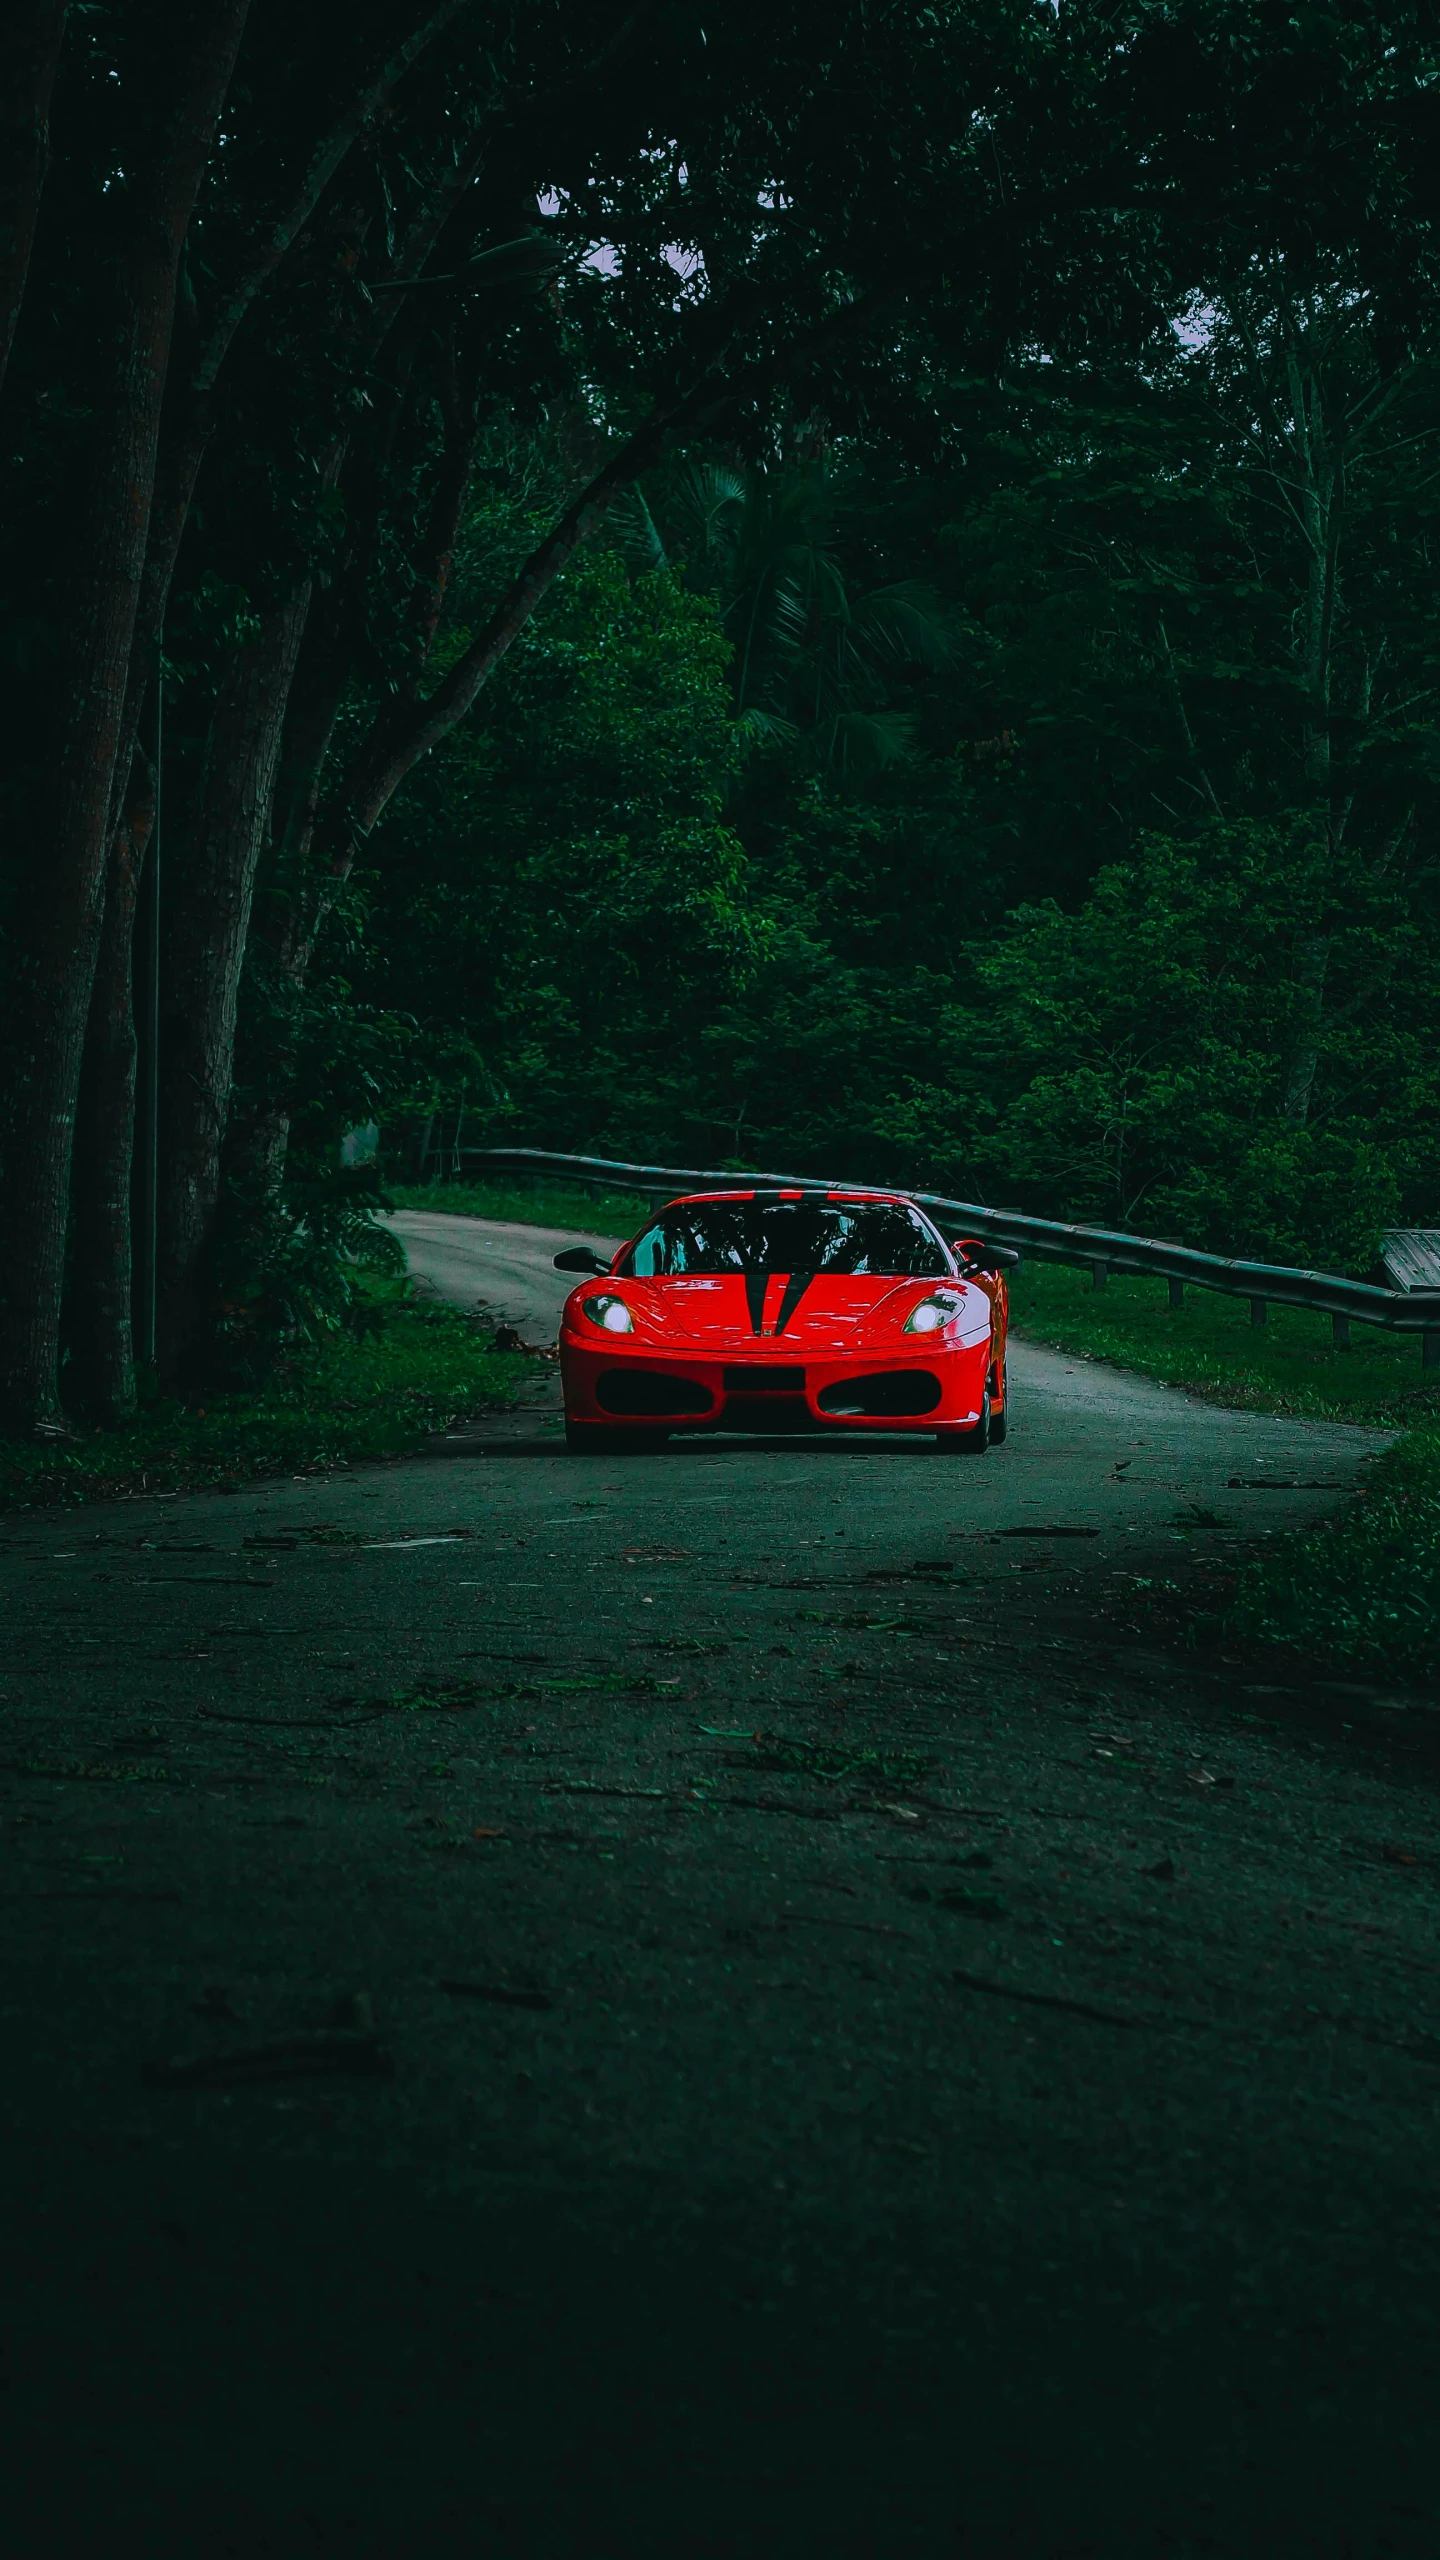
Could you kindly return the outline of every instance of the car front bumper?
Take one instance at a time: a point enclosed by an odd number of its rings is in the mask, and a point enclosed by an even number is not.
[[[968,1347],[942,1347],[933,1342],[845,1354],[732,1353],[728,1359],[689,1348],[670,1353],[657,1344],[630,1349],[623,1337],[599,1342],[566,1331],[559,1344],[565,1409],[570,1422],[613,1428],[764,1431],[791,1429],[884,1431],[965,1429],[978,1421],[993,1352],[989,1338]]]

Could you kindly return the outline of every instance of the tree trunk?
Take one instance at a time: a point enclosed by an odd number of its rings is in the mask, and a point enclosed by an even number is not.
[[[0,1289],[6,1312],[0,1359],[0,1422],[23,1430],[54,1425],[58,1409],[59,1318],[76,1098],[98,943],[115,767],[153,487],[161,405],[172,332],[179,257],[233,68],[249,0],[211,0],[196,27],[193,4],[175,9],[176,86],[159,126],[148,179],[138,184],[124,242],[109,269],[89,471],[74,526],[73,573],[54,675],[44,801],[35,814],[35,857],[24,908],[16,921],[16,963],[9,992],[5,1110],[6,1219],[0,1245]]]
[[[107,866],[104,915],[80,1080],[73,1175],[72,1259],[67,1308],[70,1377],[80,1406],[103,1422],[115,1422],[134,1410],[131,1202],[137,1047],[133,1005],[132,964],[138,890],[155,814],[153,780],[137,773],[138,786],[115,833]]]
[[[216,418],[215,386],[246,315],[291,250],[355,141],[388,111],[393,91],[416,60],[468,5],[468,0],[438,0],[428,15],[381,65],[373,78],[344,102],[335,120],[318,138],[298,185],[255,223],[236,266],[223,285],[220,302],[181,384],[172,384],[163,414],[149,534],[116,770],[122,795],[138,740],[140,714],[162,632],[174,570]]]
[[[0,31],[0,387],[3,383],[23,297],[49,156],[49,114],[51,95],[67,16],[68,0],[12,0],[12,10]]]
[[[297,991],[302,987],[337,884],[312,881],[311,856],[326,764],[336,723],[352,677],[356,635],[363,627],[363,606],[348,580],[337,580],[311,614],[292,696],[275,799],[275,867],[257,924],[282,979]],[[473,418],[453,417],[423,539],[415,560],[414,647],[401,689],[405,700],[414,701],[441,613],[472,470],[476,436]],[[288,1099],[283,1094],[261,1092],[228,1138],[225,1178],[238,1196],[256,1205],[276,1198],[283,1182],[290,1126]],[[363,577],[355,566],[362,600]]]
[[[1296,1016],[1281,1116],[1287,1126],[1302,1127],[1306,1124],[1315,1075],[1319,1064],[1323,1039],[1324,1001],[1330,951],[1330,936],[1317,932],[1300,944]]]
[[[196,803],[163,925],[157,1351],[162,1382],[182,1383],[193,1355],[202,1307],[204,1266],[219,1203],[221,1150],[229,1107],[238,995],[257,866],[269,823],[284,718],[312,594],[308,580],[263,619],[258,637],[237,652],[220,687]]]
[[[292,248],[353,142],[385,111],[394,88],[419,55],[458,16],[468,0],[441,0],[380,67],[376,78],[344,104],[336,120],[321,135],[297,187],[255,227],[247,251],[228,280],[217,312],[182,381],[171,381],[163,411],[147,542],[115,768],[116,800],[126,794],[136,762],[141,716],[160,645],[175,567],[216,420],[215,385],[242,323],[255,299]],[[122,1352],[114,1327],[123,1296],[125,1329],[129,1329],[131,1273],[127,1222],[124,1274],[117,1274],[105,1306],[92,1291],[76,1310],[87,1377],[117,1376],[132,1356],[128,1339]],[[121,952],[109,948],[111,919],[107,905],[105,969],[119,971]],[[92,1400],[99,1408],[107,1399],[92,1389]],[[133,1137],[133,1097],[126,1126]],[[108,1343],[98,1338],[107,1326],[113,1329]],[[86,1147],[87,1165],[94,1162],[93,1149]],[[125,929],[117,911],[116,932]],[[133,900],[128,923],[133,937]]]
[[[1282,1122],[1293,1128],[1305,1127],[1323,1043],[1324,1002],[1331,943],[1323,925],[1330,897],[1333,858],[1343,826],[1334,798],[1332,699],[1333,658],[1339,599],[1339,567],[1347,494],[1343,451],[1335,452],[1326,420],[1321,385],[1292,327],[1287,362],[1294,450],[1298,458],[1298,509],[1305,534],[1307,557],[1305,609],[1302,620],[1305,711],[1302,745],[1304,778],[1317,834],[1307,881],[1302,936],[1298,944],[1294,1024],[1281,1109]]]

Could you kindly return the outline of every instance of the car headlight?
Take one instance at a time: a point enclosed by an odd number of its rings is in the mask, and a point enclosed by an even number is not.
[[[935,1293],[919,1302],[905,1321],[903,1329],[915,1334],[929,1334],[941,1329],[961,1312],[963,1301],[948,1294]]]
[[[582,1310],[587,1319],[601,1328],[615,1334],[634,1332],[634,1321],[630,1309],[620,1297],[611,1295],[601,1295],[583,1300]]]

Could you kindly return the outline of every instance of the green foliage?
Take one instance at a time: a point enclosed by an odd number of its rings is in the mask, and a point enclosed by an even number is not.
[[[1147,1275],[1111,1274],[1104,1291],[1094,1292],[1088,1275],[1072,1267],[1027,1261],[1011,1285],[1012,1313],[1017,1333],[1065,1352],[1115,1363],[1212,1401],[1255,1411],[1369,1424],[1419,1424],[1440,1416],[1440,1381],[1423,1369],[1419,1339],[1354,1324],[1349,1346],[1334,1346],[1328,1316],[1271,1305],[1263,1329],[1252,1326],[1248,1300],[1187,1287],[1182,1308],[1170,1309],[1165,1282]]]
[[[454,1421],[505,1406],[533,1374],[529,1361],[488,1349],[489,1331],[452,1311],[413,1301],[405,1283],[369,1283],[370,1322],[361,1334],[334,1333],[275,1361],[259,1391],[221,1393],[196,1406],[149,1403],[132,1422],[62,1447],[0,1440],[0,1504],[24,1507],[237,1484],[255,1476],[326,1470],[359,1461],[405,1455]]]
[[[752,747],[789,749],[797,762],[864,778],[912,750],[914,715],[892,699],[896,676],[916,667],[936,670],[949,663],[950,641],[944,613],[928,587],[911,577],[859,592],[841,551],[848,531],[850,553],[863,552],[864,487],[858,470],[839,472],[822,458],[741,472],[716,460],[689,463],[657,498],[672,550],[693,583],[714,596],[721,625],[730,643],[734,702],[741,734]],[[639,543],[658,564],[666,554],[650,508],[637,492],[632,515],[631,555]]]
[[[1082,904],[1068,914],[1054,901],[1018,909],[973,955],[975,996],[943,1019],[943,1074],[889,1113],[888,1129],[909,1162],[928,1156],[949,1188],[980,1181],[992,1196],[1030,1204],[1067,1219],[1178,1236],[1208,1249],[1282,1262],[1367,1270],[1383,1227],[1424,1206],[1440,1184],[1440,1065],[1432,1031],[1440,985],[1440,952],[1395,884],[1351,860],[1335,886],[1339,912],[1325,952],[1331,991],[1304,1124],[1287,1119],[1284,1104],[1307,993],[1297,947],[1307,941],[1314,846],[1308,828],[1209,823],[1188,842],[1143,838],[1132,860],[1106,866]],[[979,1125],[957,1133],[948,1094],[979,1086]]]
[[[938,530],[946,587],[965,615],[960,748],[975,781],[984,858],[1023,896],[1042,880],[1066,901],[1106,860],[1127,854],[1137,830],[1183,830],[1211,815],[1285,826],[1302,812],[1363,860],[1391,870],[1433,793],[1440,764],[1431,568],[1440,491],[1434,475],[1435,347],[1418,331],[1399,347],[1344,258],[1322,258],[1308,292],[1295,292],[1277,262],[1229,265],[1218,253],[1203,302],[1152,332],[1140,364],[1019,367],[1002,395],[972,404],[965,471]]]
[[[287,1180],[293,1189],[322,1183],[337,1157],[343,1134],[429,1095],[436,1075],[463,1076],[475,1063],[462,1030],[423,1042],[413,1017],[357,997],[352,978],[359,964],[365,923],[363,898],[348,899],[332,919],[324,966],[299,983],[276,966],[274,954],[264,942],[252,944],[246,964],[234,1101],[240,1132],[266,1109],[277,1109],[288,1118]]]
[[[1306,1535],[1286,1540],[1244,1572],[1226,1618],[1226,1633],[1385,1680],[1433,1680],[1440,1676],[1440,1429],[1413,1432],[1373,1463],[1365,1489],[1338,1517]]]
[[[867,1780],[895,1787],[915,1787],[933,1771],[934,1760],[923,1755],[833,1742],[816,1743],[763,1728],[753,1734],[753,1747],[743,1755],[734,1755],[734,1765],[807,1777],[831,1784],[844,1779]]]
[[[288,1095],[298,1179],[315,1180],[349,1122],[380,1118],[396,1166],[424,1128],[616,1153],[908,1179],[1270,1258],[1365,1268],[1384,1224],[1436,1215],[1435,887],[1434,350],[1427,322],[1397,319],[1366,272],[1321,120],[1304,128],[1329,169],[1328,229],[1298,246],[1191,182],[1163,237],[1108,239],[1098,266],[1072,184],[1043,255],[1034,223],[991,321],[923,296],[839,372],[734,423],[734,443],[677,453],[614,504],[603,549],[577,556],[460,731],[420,768],[373,843],[302,996],[253,951],[240,1090]],[[779,149],[760,122],[676,179],[640,143],[641,114],[586,201],[559,185],[544,223],[564,294],[474,305],[454,351],[486,347],[473,499],[424,682],[456,661],[546,522],[632,412],[635,386],[710,287],[699,266],[669,313],[636,242],[691,238],[702,261],[736,232],[735,151]],[[384,701],[421,678],[427,511],[455,388],[426,340],[414,399],[373,490],[347,466],[343,525],[288,430],[233,458],[236,524],[266,524],[277,557],[347,561],[365,643],[335,735],[341,766]],[[1374,119],[1373,182],[1401,204],[1408,180],[1378,102],[1386,80],[1342,32],[1255,24],[1239,53],[1192,24],[1183,57],[1253,111],[1279,59],[1305,61],[1307,118],[1338,93]],[[1137,92],[1090,20],[1071,29],[1066,71],[1086,116],[1061,153],[1113,152],[1177,31],[1149,27]],[[190,612],[204,685],[245,603],[236,560],[212,537]],[[849,142],[794,121],[778,60],[765,73],[785,147],[841,170]],[[244,396],[271,401],[296,318],[285,304]],[[272,927],[294,888],[282,825],[259,902]],[[1035,78],[1046,45],[1017,19],[1002,37]],[[585,259],[607,221],[617,240],[612,276]],[[885,61],[934,68],[931,30]],[[1048,167],[1007,162],[1006,204],[1022,169],[1048,205]],[[996,147],[956,184],[990,191]]]
[[[1026,276],[1036,332],[999,367],[970,361],[955,314],[916,308],[815,405],[786,401],[727,445],[678,453],[615,503],[603,550],[578,556],[459,734],[426,763],[372,845],[373,873],[331,925],[313,1024],[285,1032],[298,1152],[317,1166],[348,1119],[381,1118],[395,1166],[434,1113],[445,1135],[926,1183],[1273,1259],[1366,1269],[1382,1226],[1436,1214],[1435,884],[1434,354],[1425,325],[1394,332],[1339,223],[1289,265],[1271,238],[1191,228],[1192,206],[1148,267],[1107,251],[1104,317],[1081,343],[1054,276]],[[457,657],[579,468],[513,398],[482,426],[474,501],[432,659],[438,672]],[[340,724],[358,738],[384,683],[405,686],[436,398],[391,493],[364,605],[372,657]],[[593,269],[569,276],[567,306],[607,382],[656,324],[627,244],[611,292]],[[637,162],[604,198],[651,223],[680,221],[679,190]],[[1315,74],[1375,99],[1347,42],[1291,34]],[[1273,28],[1222,77],[1264,88]],[[907,408],[881,374],[924,386]]]
[[[404,1281],[405,1255],[396,1237],[376,1220],[391,1205],[373,1167],[331,1167],[290,1180],[283,1198],[241,1215],[234,1204],[216,1245],[217,1317],[209,1353],[207,1382],[215,1387],[256,1386],[284,1351],[316,1346],[341,1333],[364,1337],[381,1321],[374,1280]]]
[[[581,560],[500,672],[487,713],[424,773],[378,844],[368,991],[419,1019],[423,1040],[450,1041],[462,1029],[478,1060],[467,1087],[469,1141],[510,1135],[522,1115],[528,1133],[583,1148],[590,1133],[618,1119],[636,1134],[698,1007],[754,964],[760,925],[744,898],[745,855],[723,812],[740,751],[729,710],[726,643],[709,604],[662,569],[632,583],[616,553],[597,551]]]

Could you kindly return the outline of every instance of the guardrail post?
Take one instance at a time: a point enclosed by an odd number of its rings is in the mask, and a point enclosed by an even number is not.
[[[1108,1261],[1093,1257],[1090,1262],[1093,1289],[1100,1290],[1106,1286],[1109,1269]]]
[[[1332,1343],[1336,1348],[1350,1347],[1350,1320],[1348,1316],[1340,1313],[1332,1313]]]
[[[1440,1330],[1425,1330],[1423,1337],[1423,1366],[1426,1371],[1440,1367]]]
[[[1251,1297],[1250,1302],[1250,1318],[1253,1327],[1265,1327],[1267,1320],[1267,1301],[1263,1298]]]
[[[1184,1300],[1184,1281],[1171,1275],[1167,1281],[1169,1307],[1172,1311],[1182,1308]]]

